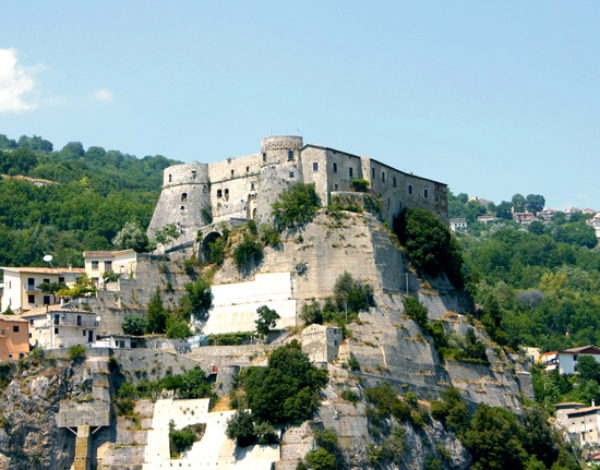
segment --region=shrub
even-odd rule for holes
[[[257,438],[254,428],[254,421],[252,416],[249,412],[239,411],[230,418],[227,424],[226,434],[229,439],[235,439],[238,446],[245,447],[254,444]]]
[[[188,427],[181,430],[175,430],[173,420],[169,424],[169,436],[170,454],[171,458],[177,458],[180,454],[182,452],[191,448],[195,441],[198,440],[197,433]]]
[[[180,298],[179,313],[181,319],[189,321],[192,315],[198,320],[204,320],[212,305],[213,296],[210,287],[210,283],[202,277],[198,277],[193,283],[188,283],[184,286],[186,293]]]
[[[245,234],[244,239],[241,243],[237,245],[234,251],[234,262],[239,272],[247,271],[261,262],[263,257],[263,248],[260,243]]]
[[[269,245],[273,247],[276,247],[281,244],[281,239],[277,228],[271,225],[265,224],[260,225],[260,239],[265,245]]]
[[[288,228],[300,227],[311,221],[320,205],[320,200],[315,191],[315,184],[296,183],[292,185],[280,194],[276,202],[272,206],[273,210],[272,214],[275,219],[275,225],[281,230]]]
[[[275,310],[268,308],[265,304],[257,309],[258,318],[255,322],[258,334],[264,337],[269,333],[270,329],[276,325],[276,321],[281,317]]]
[[[209,263],[213,263],[218,265],[222,264],[225,258],[225,252],[226,250],[224,237],[218,237],[213,241],[208,243],[208,248],[207,259]]]
[[[353,189],[358,192],[367,192],[369,189],[370,184],[368,180],[362,179],[353,179],[351,182]]]
[[[122,324],[121,324],[124,334],[136,336],[144,335],[144,322],[143,318],[135,315],[128,314],[126,315]]]
[[[301,314],[300,315],[300,319],[305,322],[306,325],[315,324],[323,324],[323,316],[318,302],[313,298],[311,302],[303,305]]]
[[[84,346],[82,345],[74,345],[69,348],[68,356],[71,361],[76,361],[80,360],[85,359],[86,355],[86,350]]]
[[[357,313],[363,310],[367,310],[370,306],[374,305],[373,290],[369,284],[363,284],[354,280],[349,273],[346,271],[337,278],[334,288],[334,298],[339,312],[347,310],[348,312]]]
[[[162,301],[161,301],[159,288],[157,287],[155,293],[151,299],[147,311],[146,329],[148,333],[156,333],[160,334],[165,332],[168,313],[163,307]]]
[[[343,399],[355,404],[356,403],[360,400],[360,398],[359,394],[351,390],[347,389],[342,391],[341,396]]]
[[[192,336],[192,332],[187,322],[178,318],[171,316],[167,319],[166,334],[167,337],[173,339],[181,339],[186,338]]]
[[[353,353],[350,353],[348,361],[348,365],[351,371],[359,371],[360,369],[360,364],[358,360]]]
[[[337,467],[338,469],[335,456],[325,449],[323,448],[318,448],[318,449],[309,451],[305,457],[306,465],[311,468],[317,470],[335,470]]]

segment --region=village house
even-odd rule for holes
[[[0,360],[4,361],[17,359],[25,357],[29,351],[29,333],[27,320],[22,319],[14,315],[0,315]]]
[[[493,222],[499,220],[499,218],[495,216],[491,215],[483,215],[477,217],[477,220],[482,223],[486,223]]]
[[[524,226],[528,225],[535,220],[537,220],[534,214],[529,212],[514,212],[512,216],[514,221]]]
[[[465,218],[451,218],[450,221],[450,227],[453,232],[455,232],[458,230],[466,230],[467,228],[467,222]]]
[[[105,273],[113,273],[119,276],[125,276],[128,278],[133,278],[135,272],[137,259],[136,252],[132,249],[127,249],[118,251],[89,251],[83,252],[85,270],[86,274],[89,278],[94,279],[96,287],[101,288],[105,286],[106,282]]]
[[[51,305],[56,304],[59,300],[52,294],[41,291],[38,286],[44,283],[52,284],[57,283],[63,283],[69,287],[74,286],[78,278],[83,275],[84,269],[80,268],[64,267],[53,268],[47,267],[2,267],[4,274],[4,286],[1,309],[4,313],[9,307],[14,313],[19,314],[44,305]]]
[[[598,362],[600,362],[600,349],[590,345],[582,347],[568,349],[563,351],[553,351],[540,354],[539,363],[545,366],[545,372],[551,372],[554,370],[558,370],[560,374],[575,374],[576,372],[575,368],[578,358],[582,356],[588,356],[592,357]]]
[[[595,232],[597,238],[600,239],[600,212],[598,213],[597,213],[591,218],[586,221],[586,224],[591,227],[594,228]]]
[[[44,349],[50,349],[80,345],[89,345],[97,339],[96,331],[99,323],[99,317],[96,313],[66,305],[56,305],[37,308],[20,316],[29,322],[29,327],[32,346]]]
[[[325,363],[330,362],[337,357],[340,345],[343,340],[343,333],[341,329],[337,327],[326,326],[315,324],[309,326],[302,331],[302,350],[309,358],[310,362]]]
[[[600,408],[592,400],[592,407],[587,407],[580,403],[560,403],[556,405],[556,419],[569,433],[576,437],[579,446],[582,447],[587,444],[600,444]]]

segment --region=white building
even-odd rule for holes
[[[540,355],[539,362],[545,366],[545,372],[551,372],[554,370],[558,370],[560,374],[575,374],[576,372],[575,367],[578,359],[582,356],[588,356],[592,357],[598,362],[600,362],[600,349],[590,345],[582,347],[568,349],[563,351],[553,351],[544,353]]]
[[[467,222],[465,218],[451,218],[450,221],[450,227],[453,232],[456,232],[456,230],[466,230],[467,228]]]
[[[591,218],[586,221],[586,224],[594,228],[595,232],[597,238],[600,239],[600,212],[598,213],[597,213]]]
[[[43,349],[49,349],[79,345],[91,345],[97,338],[96,332],[99,321],[98,314],[69,306],[56,305],[39,308],[25,313],[20,317],[29,321],[30,343]]]
[[[136,252],[131,249],[116,251],[89,251],[83,252],[85,269],[86,275],[90,278],[94,279],[98,288],[102,287],[105,283],[103,277],[104,273],[115,273],[130,278],[134,278],[137,261],[137,257]]]
[[[585,407],[580,403],[560,403],[556,405],[556,419],[566,430],[576,438],[580,447],[582,447],[587,444],[600,444],[600,407],[595,406],[595,404],[592,400],[592,407]]]
[[[53,305],[59,301],[51,294],[44,293],[37,287],[43,283],[63,283],[70,287],[74,286],[77,279],[83,275],[84,271],[82,268],[74,268],[70,267],[66,268],[30,267],[2,267],[4,274],[4,289],[1,308],[4,313],[9,306],[14,313],[19,314],[44,305]]]

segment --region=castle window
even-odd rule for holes
[[[426,189],[424,189],[424,197],[427,198],[428,198],[428,190]]]
[[[234,169],[231,169],[231,175],[233,178],[234,174]]]
[[[383,183],[385,183],[385,172],[382,172],[381,177]]]
[[[196,179],[197,174],[196,170],[193,170],[191,171],[192,175],[192,179]]]
[[[288,151],[288,161],[293,161],[294,159],[294,155],[293,151]]]
[[[229,190],[227,189],[225,189],[224,196],[225,200],[228,200],[229,198]]]
[[[390,198],[387,198],[387,204],[388,208],[390,207],[391,203]]]
[[[374,179],[375,179],[375,168],[371,168],[371,178]]]
[[[249,189],[254,190],[255,188],[255,182],[251,182],[251,188]]]
[[[318,162],[313,162],[313,171],[318,171]]]
[[[290,172],[289,174],[289,178],[294,178],[294,172]]]
[[[182,193],[181,196],[181,202],[186,202],[187,200],[187,193]]]
[[[249,166],[246,166],[246,172],[249,172],[250,169]]]
[[[262,156],[263,162],[266,162],[267,157],[265,152],[264,154],[263,152]]]
[[[334,162],[333,165],[333,172],[337,172],[337,163]]]
[[[19,326],[17,325],[13,325],[13,332],[19,332]]]
[[[184,204],[183,206],[182,204],[180,207],[180,210],[184,210],[185,208]]]
[[[171,182],[172,182],[172,176],[170,173],[168,176],[168,181]]]
[[[217,198],[221,198],[222,196],[222,190],[220,189],[218,189],[216,195]]]
[[[411,194],[412,194],[413,190],[412,185],[408,185],[408,193]]]
[[[393,187],[396,187],[397,185],[396,177],[394,175],[393,180]]]
[[[334,186],[334,190],[337,191],[338,189],[338,184],[335,184]]]
[[[349,169],[349,176],[352,177],[353,175],[353,169],[351,166]]]

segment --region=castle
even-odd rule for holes
[[[301,136],[273,136],[261,140],[261,153],[210,163],[176,164],[164,170],[164,184],[148,230],[149,234],[168,224],[175,223],[182,235],[182,240],[191,239],[199,228],[209,224],[236,219],[254,219],[258,224],[272,221],[271,207],[281,192],[293,183],[313,183],[323,206],[327,206],[334,194],[354,191],[352,181],[361,179],[369,182],[370,193],[381,197],[381,217],[391,225],[394,217],[407,207],[430,209],[444,222],[448,224],[447,197],[447,186],[442,183],[403,172],[368,157],[354,155],[332,148],[311,144],[304,145]]]

